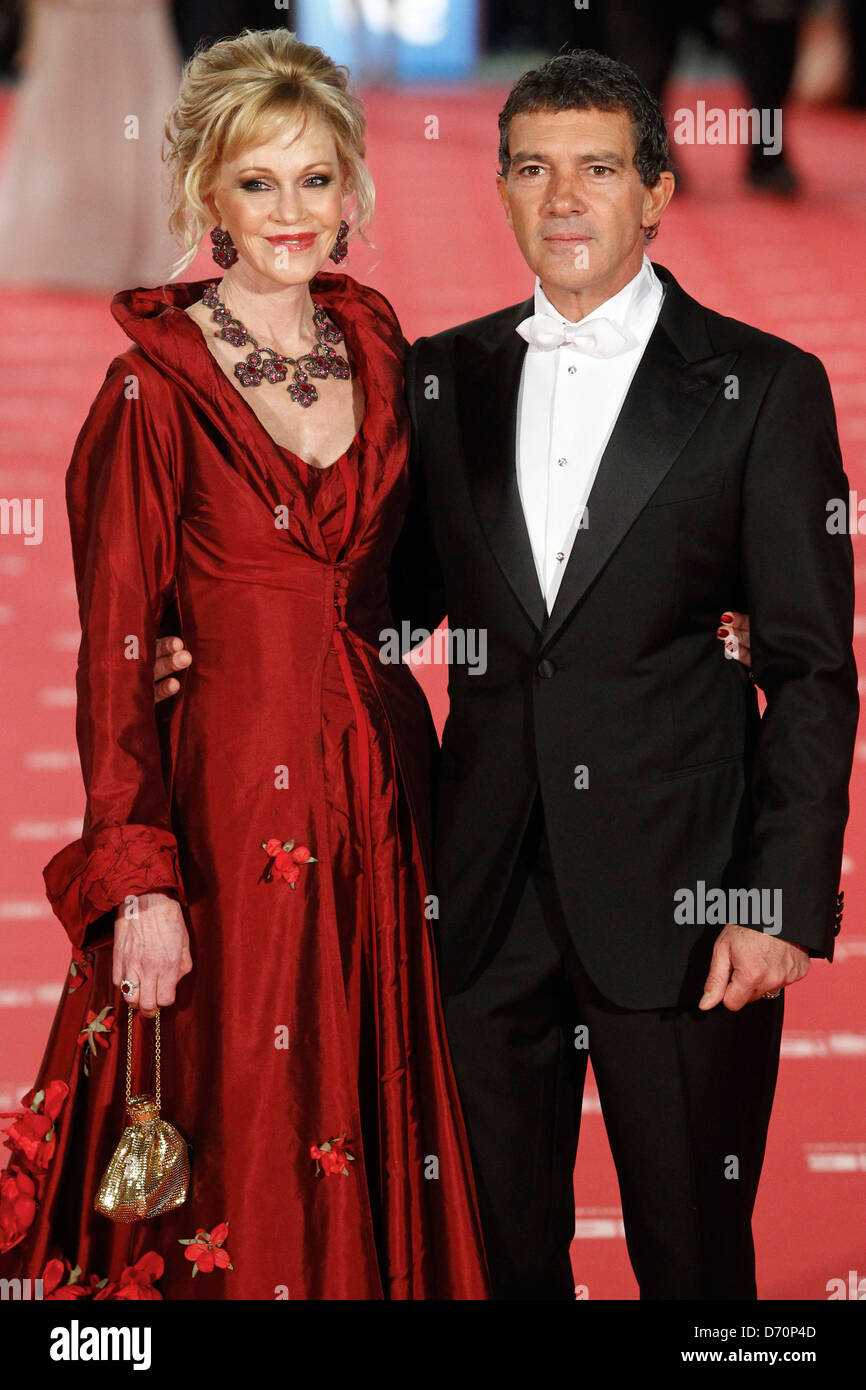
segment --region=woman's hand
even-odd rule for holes
[[[125,915],[125,904],[116,908],[113,962],[113,983],[118,987],[125,978],[138,987],[126,998],[145,1017],[155,1017],[156,1008],[174,1004],[176,983],[192,969],[187,928],[180,905],[175,899],[159,891],[140,895],[137,902],[138,914],[132,918]]]
[[[180,637],[171,636],[156,639],[156,659],[154,667],[155,701],[157,703],[176,694],[180,689],[180,682],[170,673],[188,667],[192,661],[192,656],[185,648]]]
[[[738,660],[747,668],[751,668],[750,649],[749,615],[729,610],[721,615],[721,625],[717,631],[717,638],[725,643],[725,654],[731,659]]]

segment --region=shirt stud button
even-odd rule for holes
[[[576,366],[573,364],[568,366],[568,374],[575,374],[577,370]]]
[[[567,459],[563,457],[557,460],[558,466],[563,467],[567,465]]]

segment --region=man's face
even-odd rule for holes
[[[509,134],[510,168],[507,176],[497,175],[497,189],[521,251],[530,268],[540,277],[544,291],[562,312],[565,303],[585,314],[623,287],[639,270],[643,255],[642,225],[656,222],[673,191],[673,175],[663,173],[655,189],[646,189],[634,165],[634,149],[630,119],[625,111],[570,110],[518,114],[512,119]]]

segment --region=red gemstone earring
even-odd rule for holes
[[[349,228],[348,223],[344,220],[340,221],[337,237],[334,246],[329,254],[331,260],[338,264],[342,262],[346,257],[348,249],[347,242]]]
[[[211,230],[210,235],[213,244],[212,255],[214,261],[224,269],[229,268],[237,259],[237,251],[228,231],[215,225]]]

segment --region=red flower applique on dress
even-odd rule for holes
[[[55,1124],[69,1093],[69,1086],[61,1080],[52,1080],[44,1089],[37,1092],[32,1089],[22,1099],[22,1106],[29,1107],[19,1112],[0,1112],[0,1118],[13,1118],[13,1123],[5,1127],[6,1138],[3,1143],[12,1150],[21,1154],[31,1168],[46,1170],[54,1154],[56,1145]]]
[[[0,1174],[0,1254],[5,1253],[21,1241],[26,1235],[35,1218],[37,1199],[39,1195],[36,1182],[16,1164],[10,1163]]]
[[[125,1267],[118,1281],[111,1281],[106,1277],[101,1278],[95,1274],[84,1275],[80,1266],[71,1268],[68,1261],[56,1257],[47,1263],[42,1276],[43,1289],[42,1298],[47,1301],[68,1301],[89,1298],[95,1300],[162,1300],[162,1295],[153,1285],[162,1275],[165,1263],[160,1255],[152,1251],[143,1254],[134,1265]]]
[[[93,952],[81,950],[75,946],[72,954],[72,958],[69,969],[69,975],[72,981],[67,990],[70,994],[76,991],[89,977],[90,967],[94,960]]]
[[[290,888],[294,889],[299,878],[301,865],[318,862],[306,846],[296,846],[295,840],[280,842],[276,837],[260,844],[270,858],[259,881],[270,882],[274,879],[281,879],[289,883]]]
[[[356,1161],[355,1156],[345,1149],[346,1134],[344,1132],[340,1137],[332,1138],[319,1146],[313,1145],[310,1150],[312,1158],[316,1160],[316,1176],[349,1175],[349,1170],[347,1163]]]
[[[144,1301],[163,1300],[163,1295],[154,1286],[156,1280],[160,1278],[164,1271],[163,1257],[153,1250],[141,1256],[137,1262],[124,1268],[118,1281],[111,1282],[103,1281],[105,1287],[93,1295],[95,1300]]]
[[[94,1275],[84,1277],[80,1266],[71,1268],[68,1261],[55,1257],[47,1263],[42,1275],[43,1292],[42,1297],[44,1301],[72,1301],[96,1296],[96,1292],[108,1284],[107,1278],[100,1280]]]
[[[228,1232],[229,1223],[225,1221],[214,1228],[211,1232],[201,1229],[197,1231],[195,1237],[178,1241],[187,1247],[184,1253],[186,1259],[193,1262],[192,1277],[200,1271],[205,1273],[212,1272],[214,1268],[233,1269],[228,1251],[223,1248]]]
[[[35,1218],[37,1203],[42,1194],[48,1167],[56,1149],[55,1123],[69,1093],[66,1082],[52,1080],[40,1091],[31,1090],[22,1098],[23,1112],[2,1112],[1,1118],[12,1118],[13,1123],[6,1127],[4,1143],[12,1152],[13,1157],[6,1169],[0,1172],[0,1253],[4,1253],[20,1242],[26,1235]]]
[[[79,1031],[78,1046],[82,1047],[86,1044],[91,1055],[96,1055],[98,1051],[97,1042],[101,1048],[106,1048],[110,1045],[111,1037],[116,1027],[117,1019],[112,1005],[107,1005],[97,1015],[93,1010],[88,1010],[84,1027]],[[85,1053],[84,1074],[89,1077],[89,1057]]]

